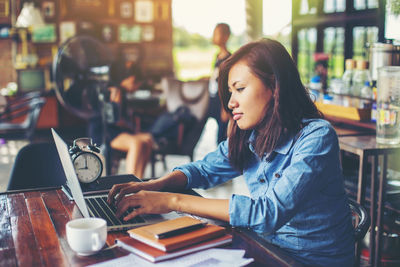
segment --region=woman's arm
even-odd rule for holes
[[[156,191],[181,190],[185,189],[187,182],[186,176],[180,171],[175,171],[161,178],[140,183],[136,182],[114,185],[109,194],[109,204],[116,194],[115,203],[117,207],[117,217],[121,216],[125,211],[131,207],[139,207],[123,219],[129,220],[138,215],[143,214],[154,214],[167,213],[171,211],[176,211],[188,213],[203,217],[217,219],[229,222],[229,200],[213,199],[208,199],[196,196],[175,193],[161,192],[154,192]]]
[[[117,215],[121,215],[130,207],[138,207],[135,211],[125,218],[127,220],[140,214],[149,213],[149,214],[166,213],[174,210],[211,218],[229,221],[229,200],[215,200],[175,193],[157,192],[153,191],[180,191],[188,188],[208,188],[222,183],[239,175],[237,171],[232,168],[227,157],[227,143],[221,143],[216,151],[209,153],[203,160],[191,163],[181,166],[171,173],[158,179],[145,182],[121,184],[113,186],[109,194],[108,203],[114,202],[117,207]]]
[[[203,217],[217,219],[229,222],[229,200],[225,199],[209,199],[196,196],[174,193],[147,191],[141,191],[138,193],[124,197],[117,205],[117,211],[116,215],[119,217],[130,207],[138,207],[132,212],[122,219],[129,220],[141,214],[156,214],[167,213],[171,211],[177,211],[191,214]]]

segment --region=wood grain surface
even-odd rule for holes
[[[127,255],[127,252],[119,248],[104,250],[92,256],[80,256],[70,249],[66,236],[65,225],[69,220],[82,217],[75,203],[67,198],[61,190],[49,190],[22,192],[17,192],[0,194],[0,266],[84,266]],[[233,243],[228,247],[246,249],[246,257],[252,257],[256,261],[249,266],[302,266],[282,250],[257,238],[255,234],[245,230],[227,229],[234,237]],[[127,232],[108,232],[107,246],[113,245],[117,237],[127,236]]]

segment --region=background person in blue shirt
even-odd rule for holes
[[[225,110],[229,112],[233,120],[228,139],[220,143],[216,151],[209,153],[204,159],[175,168],[173,172],[159,179],[146,182],[115,185],[109,193],[109,201],[114,200],[117,207],[117,215],[120,215],[130,207],[139,207],[123,219],[127,220],[143,213],[164,213],[175,210],[229,222],[233,227],[249,227],[268,241],[288,251],[294,258],[308,265],[333,266],[352,266],[354,259],[354,240],[351,216],[343,183],[342,171],[340,166],[338,138],[332,126],[324,120],[301,82],[296,66],[290,56],[282,45],[274,40],[266,39],[244,45],[220,66],[219,93]],[[233,194],[230,199],[209,199],[188,195],[158,191],[164,191],[188,188],[210,188],[243,174],[252,197]]]

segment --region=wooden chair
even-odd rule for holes
[[[184,129],[184,125],[179,125],[179,128],[177,142],[172,142],[161,148],[154,149],[151,156],[151,173],[152,177],[155,177],[155,165],[157,161],[162,160],[165,169],[167,168],[165,158],[168,155],[179,155],[188,156],[192,162],[193,160],[193,152],[200,138],[208,117],[207,118],[209,100],[208,85],[208,81],[204,80],[187,81],[185,82],[172,78],[164,78],[162,81],[166,96],[166,103],[167,111],[172,112],[182,105],[187,106],[190,110],[192,114],[196,117],[197,121],[190,129]]]
[[[41,93],[34,92],[19,96],[9,101],[3,111],[0,115],[0,137],[9,140],[9,139],[13,140],[26,139],[32,141],[41,110],[46,101],[45,98],[41,97],[40,94]]]
[[[350,207],[353,217],[353,224],[355,228],[354,235],[356,243],[356,259],[355,266],[359,266],[360,262],[361,244],[361,243],[365,236],[370,226],[370,219],[368,214],[365,208],[355,201],[351,199],[349,199],[349,203]]]

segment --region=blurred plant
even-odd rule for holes
[[[389,3],[389,9],[391,13],[391,14],[395,15],[399,15],[400,13],[400,0],[389,0],[388,5]]]

